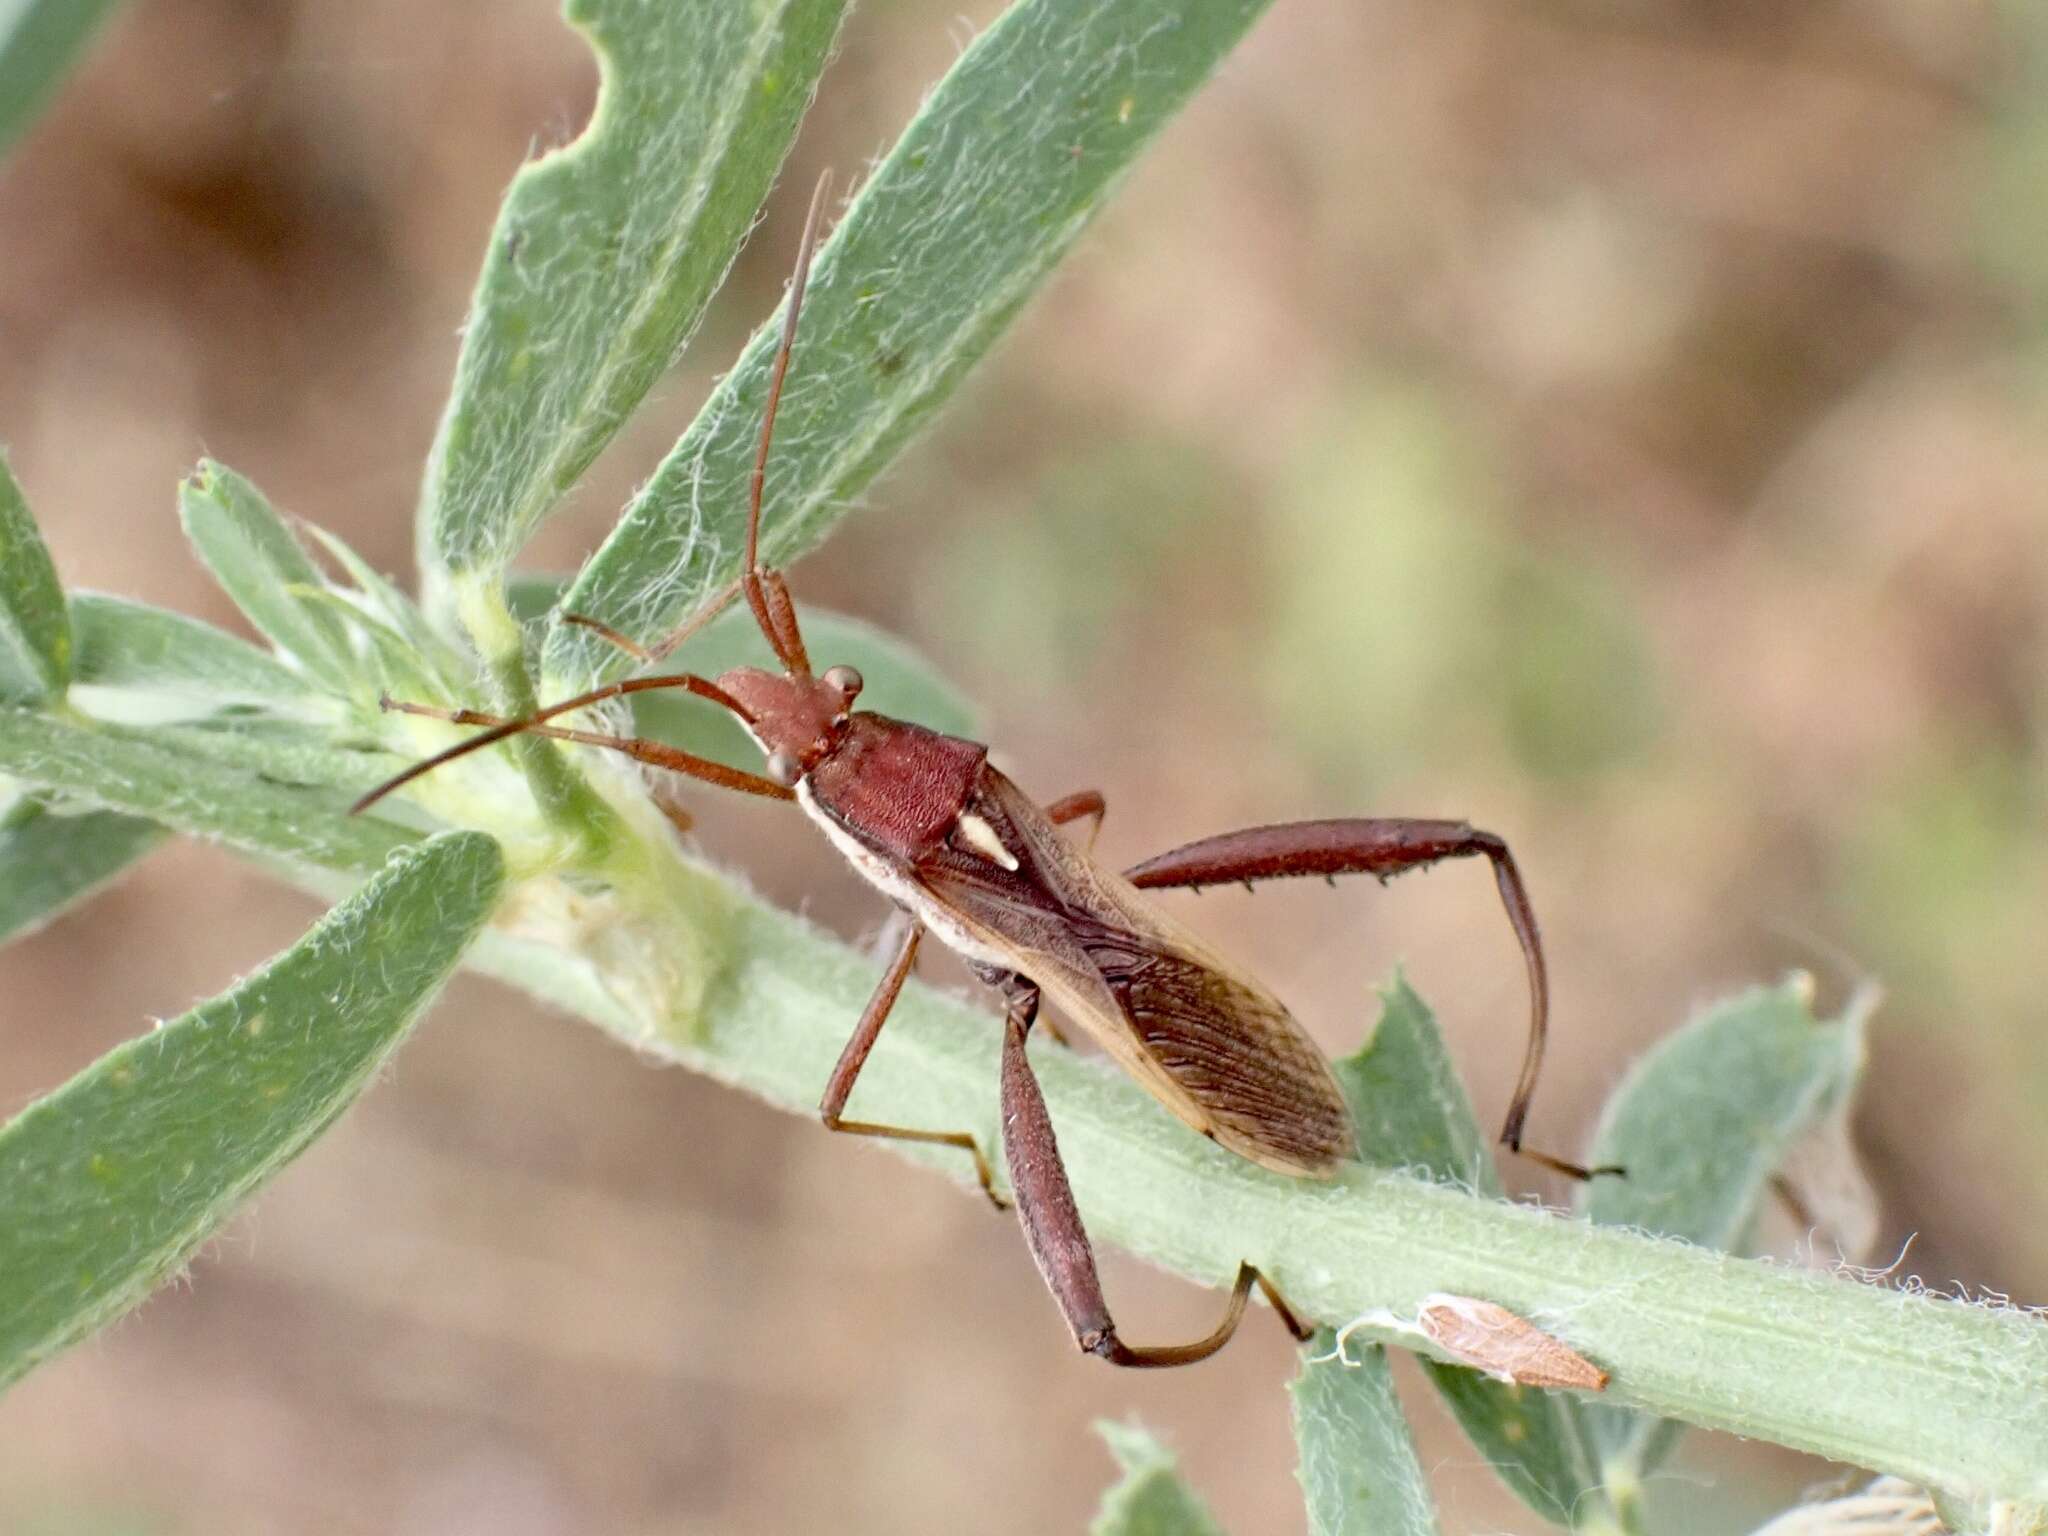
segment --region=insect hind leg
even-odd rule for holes
[[[1215,836],[1167,852],[1125,871],[1125,877],[1140,888],[1174,888],[1317,875],[1370,874],[1383,879],[1452,858],[1480,856],[1492,865],[1501,900],[1523,953],[1530,994],[1528,1044],[1500,1138],[1510,1151],[1577,1180],[1623,1172],[1615,1167],[1590,1168],[1522,1146],[1523,1128],[1541,1066],[1547,1034],[1549,981],[1537,923],[1517,866],[1504,839],[1460,821],[1407,818],[1353,818],[1269,825]]]
[[[1210,1334],[1184,1345],[1134,1346],[1122,1341],[1107,1307],[1091,1247],[1072,1194],[1043,1096],[1029,1065],[1025,1045],[1039,1005],[1036,990],[1016,995],[1006,1020],[1001,1072],[1005,1154],[1028,1247],[1079,1348],[1119,1367],[1158,1368],[1196,1363],[1218,1352],[1236,1332],[1254,1284],[1259,1287],[1296,1340],[1307,1340],[1310,1331],[1267,1278],[1249,1263],[1241,1263],[1222,1321]]]

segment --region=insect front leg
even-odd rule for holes
[[[1250,1263],[1241,1263],[1222,1321],[1207,1337],[1178,1346],[1132,1346],[1121,1341],[1106,1304],[1090,1243],[1073,1198],[1044,1099],[1028,1062],[1025,1043],[1038,1008],[1038,993],[1034,990],[1015,995],[1006,1021],[1001,1073],[1004,1144],[1020,1221],[1035,1262],[1081,1350],[1125,1367],[1165,1367],[1195,1363],[1221,1350],[1237,1329],[1254,1283],[1258,1286],[1297,1341],[1311,1335],[1271,1283]]]
[[[914,965],[924,926],[914,921],[909,926],[888,969],[865,1008],[826,1085],[819,1107],[821,1119],[827,1130],[849,1134],[960,1147],[971,1155],[982,1190],[997,1210],[1007,1209],[1008,1203],[996,1190],[989,1164],[971,1133],[934,1131],[844,1119],[842,1113],[861,1070]]]
[[[1528,1045],[1500,1138],[1511,1151],[1579,1180],[1620,1169],[1590,1169],[1522,1146],[1523,1127],[1540,1069],[1547,1032],[1548,1000],[1547,970],[1535,916],[1511,852],[1503,838],[1460,821],[1401,818],[1372,818],[1311,821],[1258,827],[1204,839],[1145,861],[1124,873],[1139,888],[1188,887],[1310,875],[1371,874],[1383,879],[1452,858],[1482,856],[1491,862],[1501,899],[1524,955],[1531,1000]]]

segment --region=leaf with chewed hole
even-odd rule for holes
[[[361,1093],[441,987],[497,903],[503,863],[495,841],[478,833],[452,833],[403,851],[284,954],[225,994],[113,1051],[0,1129],[0,1379],[3,1384],[126,1312],[181,1266],[239,1205],[322,1132]]]
[[[781,564],[816,544],[964,379],[1079,236],[1120,178],[1266,8],[1266,0],[1019,0],[967,47],[851,203],[815,262],[768,470],[762,553]],[[736,574],[744,543],[747,490],[781,320],[771,316],[580,576],[565,606],[642,639],[663,633]],[[627,662],[588,631],[559,626],[549,638],[545,669],[552,687],[570,691],[625,670]]]
[[[601,86],[593,118],[579,138],[534,160],[517,174],[503,202],[470,312],[452,394],[432,452],[420,517],[420,561],[429,581],[469,571],[494,577],[608,441],[677,355],[739,247],[796,131],[837,31],[846,0],[669,0],[571,0],[564,13],[598,53]]]

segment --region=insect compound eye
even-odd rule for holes
[[[857,669],[846,665],[834,665],[823,674],[823,681],[840,693],[849,702],[859,694],[863,686],[863,677]]]
[[[795,754],[786,749],[778,748],[768,755],[765,766],[768,777],[786,787],[794,787],[802,775],[801,763]]]

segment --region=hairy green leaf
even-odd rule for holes
[[[120,0],[8,0],[0,6],[0,152],[5,152],[35,120],[107,17],[117,8]]]
[[[381,819],[345,815],[352,798],[381,776],[380,760],[355,755],[359,766],[336,787],[291,781],[327,777],[307,770],[348,757],[328,752],[317,761],[287,743],[292,755],[282,775],[263,772],[264,744],[260,738],[237,740],[99,726],[16,708],[0,711],[0,773],[85,807],[135,814],[184,833],[226,843],[245,852],[275,856],[326,868],[360,871],[376,868],[393,849],[418,835]]]
[[[404,852],[277,960],[222,996],[116,1050],[0,1128],[0,1374],[2,1384],[124,1313],[182,1264],[237,1206],[324,1130],[360,1093],[442,985],[496,904],[503,877],[498,847],[483,834],[455,832]]]
[[[1374,1031],[1358,1051],[1332,1064],[1353,1111],[1361,1157],[1370,1164],[1423,1171],[1433,1179],[1497,1198],[1502,1192],[1489,1141],[1482,1133],[1433,1015],[1405,980],[1398,976],[1382,993],[1382,1014]]]
[[[572,0],[565,12],[598,52],[602,83],[594,116],[582,136],[521,169],[503,203],[468,320],[453,393],[430,460],[421,518],[421,564],[428,573],[500,570],[671,363],[729,265],[790,143],[837,31],[845,0],[682,0],[653,7],[635,0]]]
[[[1858,999],[1840,1019],[1822,1024],[1812,1013],[1811,980],[1797,976],[1776,987],[1754,989],[1709,1008],[1638,1061],[1607,1103],[1591,1157],[1594,1164],[1624,1166],[1627,1177],[1595,1179],[1582,1190],[1580,1209],[1597,1224],[1636,1227],[1728,1252],[1741,1248],[1788,1152],[1854,1091],[1864,1061],[1864,1024],[1871,999]],[[1594,1404],[1584,1405],[1602,1462],[1641,1480],[1675,1447],[1680,1426]]]
[[[817,258],[777,428],[763,528],[764,559],[785,563],[816,543],[962,380],[1077,237],[1122,174],[1262,12],[1268,0],[1020,0],[968,47],[855,199]],[[748,484],[780,320],[771,319],[756,332],[741,358],[574,585],[566,605],[645,641],[663,633],[736,572],[743,547]],[[621,657],[588,632],[562,626],[550,637],[545,669],[556,684],[571,687],[623,670]]]
[[[1174,1457],[1150,1433],[1137,1426],[1100,1421],[1095,1425],[1122,1469],[1123,1477],[1105,1493],[1089,1536],[1223,1536],[1203,1504],[1179,1476]]]
[[[286,657],[334,693],[350,693],[357,672],[345,620],[319,598],[326,584],[297,537],[252,482],[214,461],[204,460],[180,486],[180,509],[187,535],[215,578],[255,627]]]
[[[4,456],[0,456],[0,704],[33,702],[62,693],[70,679],[73,645],[64,594],[45,544]]]
[[[0,816],[0,943],[27,935],[87,898],[161,843],[166,833],[151,821],[102,810],[74,815],[57,815],[35,797],[23,797]]]
[[[317,707],[302,680],[267,652],[196,619],[126,599],[94,593],[76,593],[70,603],[77,644],[76,685],[117,691],[140,702],[153,702],[166,713],[187,716],[241,705],[288,716]]]
[[[1385,1349],[1371,1344],[1348,1355],[1340,1353],[1331,1330],[1320,1330],[1290,1388],[1299,1457],[1298,1476],[1306,1496],[1310,1536],[1433,1536],[1440,1531],[1433,1499],[1394,1388]]]
[[[1502,1192],[1489,1141],[1483,1136],[1432,1013],[1402,978],[1384,991],[1382,1016],[1372,1036],[1358,1052],[1332,1064],[1358,1125],[1361,1156],[1369,1163],[1421,1172],[1433,1179],[1497,1200]],[[1498,1382],[1475,1369],[1424,1357],[1423,1368],[1470,1439],[1504,1483],[1534,1511],[1553,1522],[1568,1523],[1597,1480],[1578,1403],[1570,1395]]]
[[[399,696],[424,701],[449,702],[473,679],[474,663],[436,630],[415,602],[336,535],[309,525],[308,532],[354,583],[354,590],[335,588],[330,593],[366,640],[381,689]]]

